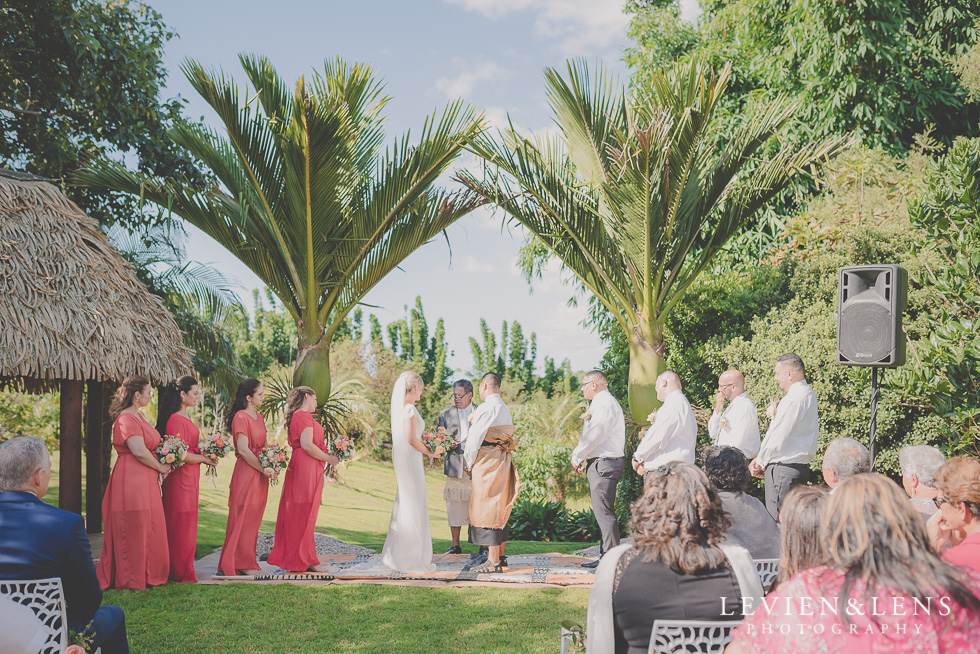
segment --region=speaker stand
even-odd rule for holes
[[[871,367],[871,388],[870,411],[869,438],[869,446],[872,470],[874,470],[876,443],[876,419],[878,400],[880,393],[878,367]]]

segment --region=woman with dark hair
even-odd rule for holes
[[[247,378],[239,384],[227,418],[228,426],[235,448],[236,463],[230,484],[228,505],[229,509],[225,538],[218,566],[219,573],[228,576],[261,574],[256,558],[257,537],[267,502],[269,480],[273,475],[273,470],[262,467],[259,457],[267,442],[267,431],[263,416],[257,412],[264,398],[264,388],[257,379]]]
[[[314,530],[321,502],[325,464],[337,465],[341,462],[338,457],[327,453],[323,428],[314,420],[312,413],[318,408],[316,395],[312,388],[301,386],[291,390],[287,396],[285,423],[288,430],[288,441],[293,450],[282,492],[276,525],[274,545],[268,558],[268,563],[293,572],[306,571],[322,572],[315,546]]]
[[[932,551],[922,520],[899,486],[881,474],[862,473],[844,480],[827,500],[821,516],[820,539],[828,558],[828,565],[798,572],[776,588],[759,608],[735,631],[726,653],[822,652],[857,653],[884,651],[902,653],[923,651],[966,654],[976,652],[980,637],[980,573],[951,566]]]
[[[740,449],[729,446],[708,446],[702,452],[702,468],[708,478],[718,491],[724,511],[729,515],[732,525],[728,538],[734,543],[746,548],[754,559],[766,559],[779,557],[779,530],[764,504],[758,499],[745,492],[750,478],[748,463]]]
[[[711,621],[740,620],[743,616],[743,600],[751,607],[762,598],[762,588],[750,555],[743,547],[724,542],[730,528],[730,523],[715,490],[701,469],[688,464],[676,462],[666,465],[662,472],[648,474],[643,495],[632,504],[632,543],[611,549],[600,561],[589,599],[587,645],[589,654],[646,654],[655,620],[694,620]]]
[[[187,414],[187,409],[197,405],[200,391],[197,380],[190,376],[183,376],[162,389],[159,399],[157,429],[160,434],[178,437],[188,446],[183,465],[176,467],[163,483],[163,501],[170,556],[170,580],[182,583],[197,583],[194,561],[197,539],[200,474],[200,464],[214,465],[209,459],[200,454],[199,443],[199,430]]]
[[[791,578],[799,572],[825,565],[830,561],[821,544],[820,533],[823,511],[831,494],[824,488],[799,485],[792,488],[785,498],[779,514],[780,554],[779,572],[775,585]]]
[[[956,457],[943,464],[936,473],[935,477],[940,496],[933,499],[939,510],[930,518],[927,527],[936,550],[942,552],[942,558],[955,565],[967,567],[980,572],[980,461],[967,457]]]
[[[160,493],[159,476],[166,477],[173,470],[172,466],[159,463],[154,452],[161,440],[161,436],[139,411],[151,401],[152,390],[148,380],[141,376],[130,376],[122,382],[111,403],[110,414],[114,419],[112,443],[118,457],[111,473],[103,501],[104,537],[97,573],[101,588],[145,590],[147,586],[161,585],[167,582],[169,571],[169,556],[165,521]]]

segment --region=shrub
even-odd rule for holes
[[[599,527],[592,509],[569,512],[562,501],[537,501],[525,499],[515,503],[509,520],[510,537],[515,540],[521,540],[555,542],[586,542],[597,541],[600,537]]]
[[[38,395],[30,395],[3,389],[0,393],[0,442],[17,436],[38,436],[44,439],[49,451],[54,451],[58,448],[60,428],[60,403],[58,393],[46,393]]]

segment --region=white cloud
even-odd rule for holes
[[[436,89],[450,98],[468,97],[479,83],[495,80],[508,79],[508,71],[495,62],[485,62],[474,64],[456,56],[451,63],[454,68],[464,70],[454,77],[441,77],[436,80],[435,85]]]
[[[466,256],[459,266],[455,265],[453,267],[455,271],[468,274],[488,274],[497,272],[497,266],[491,263],[479,260],[471,256]]]
[[[629,19],[623,12],[623,0],[443,0],[448,3],[461,6],[466,10],[479,13],[491,19],[497,19],[517,11],[534,11],[533,33],[540,37],[557,40],[563,53],[567,55],[587,54],[607,46],[616,39],[624,37]]]

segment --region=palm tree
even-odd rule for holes
[[[202,381],[213,381],[222,400],[232,396],[242,376],[237,355],[224,327],[229,317],[244,310],[232,289],[234,284],[213,267],[186,259],[186,235],[177,227],[171,224],[148,227],[138,234],[129,232],[117,224],[107,230],[107,235],[121,255],[132,265],[137,276],[151,292],[159,296],[181,331],[185,343],[192,351],[193,368],[201,375]]]
[[[302,76],[291,93],[266,58],[242,55],[239,59],[255,95],[242,97],[233,81],[190,60],[181,67],[195,89],[216,112],[224,126],[224,133],[189,124],[178,125],[169,136],[207,167],[221,185],[202,189],[174,179],[150,178],[111,161],[99,161],[78,176],[81,183],[140,196],[166,208],[201,229],[241,260],[275,293],[296,322],[299,334],[294,384],[311,386],[322,401],[330,396],[329,346],[344,318],[379,281],[414,251],[484,201],[471,191],[448,192],[433,185],[460,152],[465,140],[478,136],[482,121],[459,101],[427,118],[416,143],[406,134],[383,152],[384,122],[382,111],[387,101],[369,66],[330,61],[308,81]]]
[[[546,70],[547,91],[560,133],[533,139],[518,134],[512,125],[496,140],[484,134],[471,141],[470,148],[486,161],[481,179],[470,171],[459,174],[459,180],[523,224],[609,310],[626,334],[630,350],[629,405],[637,424],[647,424],[647,415],[658,406],[654,381],[665,368],[664,327],[668,314],[723,247],[770,199],[789,184],[794,176],[837,152],[844,145],[840,139],[798,148],[783,147],[764,157],[759,152],[796,113],[796,104],[783,100],[769,101],[747,116],[721,152],[710,149],[712,130],[719,128],[714,114],[728,81],[731,66],[726,66],[716,77],[697,59],[654,74],[652,89],[628,96],[602,69],[593,85],[586,64],[569,61],[567,81],[553,69]]]

